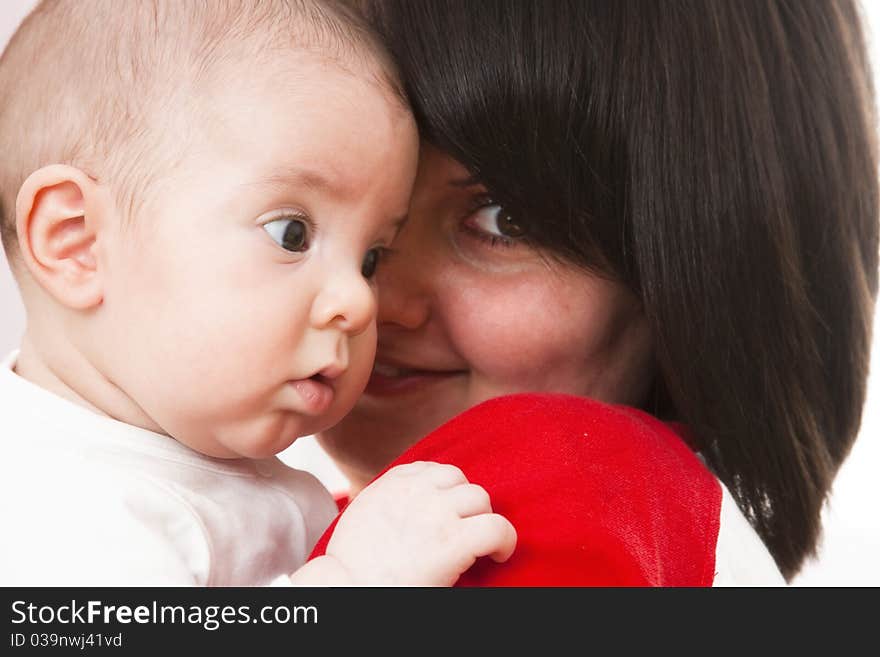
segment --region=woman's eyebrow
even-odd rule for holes
[[[470,187],[482,184],[479,178],[475,175],[469,175],[471,176],[453,178],[448,181],[448,185],[453,187],[462,188]]]

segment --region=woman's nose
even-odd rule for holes
[[[417,329],[427,322],[430,316],[431,302],[431,284],[435,283],[429,258],[425,257],[424,249],[419,249],[408,243],[405,229],[395,242],[394,249],[382,262],[377,271],[378,301],[378,310],[377,321],[380,327],[390,328]]]
[[[351,335],[357,335],[363,332],[375,318],[377,309],[375,292],[359,270],[343,271],[337,270],[331,274],[316,296],[312,307],[311,320],[313,325],[318,328],[334,327]]]

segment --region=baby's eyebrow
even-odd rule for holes
[[[245,186],[285,188],[292,187],[304,187],[316,191],[341,192],[326,176],[319,172],[311,169],[299,167],[284,168],[244,183]]]

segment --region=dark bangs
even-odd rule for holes
[[[367,4],[398,63],[424,139],[461,162],[527,232],[530,242],[567,261],[601,271],[633,283],[623,257],[625,237],[622,181],[626,180],[626,151],[620,139],[621,123],[625,118],[615,78],[625,73],[616,62],[615,42],[623,24],[614,3],[588,13],[579,2],[553,3],[552,11],[534,2],[413,2],[402,0]]]

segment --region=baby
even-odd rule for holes
[[[337,511],[330,495],[310,474],[289,469],[275,457],[298,437],[330,428],[350,409],[367,381],[376,347],[374,270],[406,215],[419,138],[389,58],[367,28],[339,2],[313,0],[220,2],[53,0],[41,3],[15,34],[0,61],[0,224],[5,248],[27,309],[27,328],[20,347],[0,370],[0,421],[3,542],[0,564],[1,585],[61,585],[452,584],[480,555],[506,561],[516,543],[513,527],[491,509],[487,494],[452,466],[423,462],[392,469],[353,501],[324,556],[304,564],[309,551]]]

